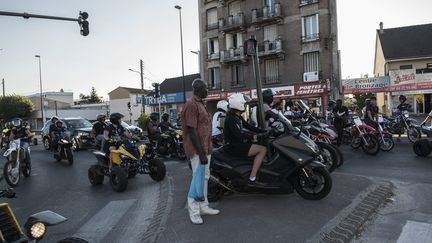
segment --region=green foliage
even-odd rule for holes
[[[7,95],[9,96],[0,97],[0,118],[6,120],[16,117],[25,118],[29,116],[32,111],[34,111],[34,105],[31,101],[31,100],[24,96],[16,95]]]
[[[91,95],[86,95],[81,93],[79,96],[80,98],[79,104],[91,104],[100,103],[104,102],[102,100],[103,96],[99,97],[94,87],[92,87],[90,94]]]
[[[360,112],[365,105],[366,98],[367,99],[368,99],[374,96],[376,96],[372,93],[365,93],[363,94],[354,94],[354,97],[356,101],[357,110]]]
[[[142,113],[138,119],[138,126],[144,130],[145,131],[147,131],[146,128],[148,121],[149,123],[150,118],[150,114],[148,113],[144,113],[143,115]]]
[[[355,106],[356,106],[356,102],[352,99],[349,98],[345,98],[344,101],[344,106],[348,107],[349,108]]]

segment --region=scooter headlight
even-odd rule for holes
[[[46,231],[46,225],[41,222],[35,222],[35,223],[31,225],[29,231],[30,235],[33,239],[40,240],[45,235]]]

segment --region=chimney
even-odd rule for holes
[[[383,34],[384,32],[383,26],[383,22],[381,22],[379,23],[380,29],[380,34]]]

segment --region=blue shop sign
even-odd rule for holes
[[[179,93],[161,94],[161,97],[159,98],[155,98],[151,96],[145,96],[144,99],[144,104],[147,105],[157,105],[159,101],[158,100],[160,99],[160,103],[163,104],[178,103],[182,103],[184,99],[184,95],[183,92],[177,92]]]

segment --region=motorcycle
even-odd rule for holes
[[[381,150],[386,152],[391,151],[394,147],[395,144],[393,138],[393,134],[384,129],[382,125],[384,124],[384,119],[382,115],[379,115],[378,118],[378,129],[374,135],[378,137],[380,142],[380,146]]]
[[[8,203],[0,203],[0,220],[2,223],[0,229],[0,242],[8,243],[17,242],[23,242],[34,243],[43,239],[47,232],[46,228],[49,226],[54,226],[64,222],[68,219],[54,212],[48,210],[31,215],[27,220],[23,227],[20,226],[12,209]],[[15,198],[15,192],[11,189],[6,189],[4,190],[0,190],[0,198]],[[78,238],[70,237],[59,241],[62,243],[85,243],[88,241]]]
[[[378,132],[374,128],[368,125],[363,123],[363,121],[357,116],[353,116],[353,125],[351,131],[352,139],[351,143],[351,147],[355,149],[362,147],[363,151],[367,154],[372,155],[377,155],[380,150],[380,143],[375,135]]]
[[[395,118],[397,119],[389,119],[386,123],[385,121],[386,126],[385,127],[390,133],[395,134],[404,134],[406,130],[409,141],[413,143],[418,139],[420,139],[421,135],[421,133],[419,127],[414,123],[417,123],[417,120],[409,117],[409,113],[408,111],[404,111]]]
[[[177,157],[177,158],[181,160],[185,160],[186,159],[186,155],[183,146],[182,131],[180,130],[175,130],[171,129],[166,132],[161,134],[159,140],[160,141],[155,142],[154,145],[154,149],[158,155],[163,156]]]
[[[30,158],[26,157],[26,152],[22,146],[21,148],[21,143],[20,139],[15,139],[10,142],[8,149],[4,152],[3,156],[7,159],[7,161],[4,166],[3,170],[3,174],[6,181],[11,187],[17,186],[20,180],[21,172],[25,177],[29,177],[31,173],[31,165]],[[30,155],[30,147],[28,147],[28,153]]]
[[[208,197],[209,201],[218,201],[226,192],[237,193],[254,193],[258,192],[262,193],[285,194],[297,191],[303,198],[311,200],[319,200],[327,196],[332,187],[332,180],[329,172],[326,170],[325,165],[319,162],[320,154],[319,147],[309,138],[298,129],[292,126],[291,122],[279,112],[279,121],[281,121],[284,127],[284,131],[277,134],[269,141],[264,142],[268,147],[268,156],[258,172],[259,183],[263,185],[249,185],[248,182],[249,175],[252,168],[253,158],[246,159],[233,157],[225,152],[223,147],[213,151],[210,172],[211,173],[208,186]]]
[[[148,174],[154,181],[160,181],[164,179],[166,174],[166,168],[164,164],[161,160],[155,158],[148,160],[145,155],[146,149],[146,145],[140,142],[136,139],[132,141],[126,139],[122,139],[118,137],[113,137],[110,142],[118,145],[118,149],[110,151],[109,157],[104,153],[99,151],[93,152],[93,153],[97,160],[97,164],[91,166],[88,170],[88,178],[91,184],[95,186],[103,183],[105,176],[109,177],[111,186],[115,191],[120,192],[125,191],[128,185],[128,179],[134,178],[138,174]]]
[[[58,163],[62,160],[67,160],[70,166],[71,165],[72,165],[74,161],[72,150],[72,143],[70,135],[68,132],[62,132],[57,138],[57,148],[55,152],[54,150],[54,157]]]

